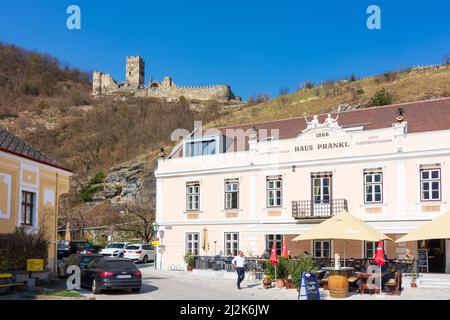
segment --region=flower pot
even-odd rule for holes
[[[293,284],[293,281],[292,280],[288,280],[286,281],[285,282],[285,287],[288,289],[293,289],[295,288]]]
[[[187,265],[187,271],[188,271],[192,272],[193,268],[193,266],[189,265]]]
[[[278,279],[277,282],[277,286],[280,287],[284,287],[285,285],[285,283],[283,279]]]
[[[418,287],[417,286],[417,285],[414,281],[412,284],[411,282],[411,287],[414,288]]]
[[[272,280],[268,277],[264,277],[262,281],[264,288],[266,288],[267,289],[272,287]]]
[[[397,123],[398,122],[402,122],[404,120],[404,116],[400,115],[398,116],[396,116]]]

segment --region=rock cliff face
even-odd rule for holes
[[[136,160],[116,165],[111,167],[102,183],[97,185],[99,190],[92,197],[92,202],[84,203],[81,199],[80,194],[82,189],[89,185],[89,178],[78,175],[74,175],[71,180],[71,189],[70,193],[61,197],[60,203],[62,211],[69,211],[76,207],[78,211],[84,212],[104,203],[119,204],[130,203],[142,203],[155,211],[156,187],[156,181],[154,175],[154,171],[157,165],[156,161],[146,161]]]
[[[139,161],[132,161],[113,166],[109,171],[109,172],[101,186],[102,190],[94,194],[93,201],[95,203],[106,201],[117,204],[129,202],[141,202],[147,204],[153,209],[155,209],[155,203],[156,191],[155,178],[153,173],[156,167],[156,162],[154,161],[149,162]]]

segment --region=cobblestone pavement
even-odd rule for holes
[[[108,292],[94,297],[98,300],[125,299],[166,300],[164,299],[185,300],[269,300],[296,300],[298,294],[295,289],[288,289],[275,287],[270,289],[264,289],[260,281],[249,280],[246,278],[242,284],[242,289],[238,291],[234,279],[229,279],[205,276],[205,275],[182,271],[172,271],[156,270],[151,266],[145,266],[140,268],[143,274],[143,285],[141,293],[137,294],[133,294],[123,291]],[[400,296],[378,295],[368,295],[352,294],[346,299],[355,300],[446,300],[450,299],[450,288],[437,288],[433,289],[423,288],[413,288],[405,287]],[[329,296],[328,291],[321,290],[322,299],[334,299]],[[92,297],[94,296],[85,290],[87,297]]]
[[[107,300],[232,300],[297,300],[298,292],[294,289],[289,289],[274,287],[270,289],[264,289],[260,281],[245,279],[241,285],[242,289],[237,290],[234,274],[227,274],[228,278],[218,277],[192,272],[155,270],[151,264],[144,265],[140,264],[139,267],[143,274],[143,285],[140,294],[134,294],[125,290],[109,291],[95,296],[87,289],[76,290],[84,295],[86,299]],[[410,288],[406,278],[404,289],[400,296],[376,295],[362,295],[353,293],[346,299],[353,300],[450,300],[450,288]],[[0,300],[15,300],[30,299],[25,292],[0,296]],[[328,291],[321,290],[322,299],[333,300],[329,295]]]

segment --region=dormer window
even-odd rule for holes
[[[214,155],[220,152],[219,136],[214,137],[203,137],[205,138],[187,140],[184,145],[185,155],[187,157],[192,157],[206,155]]]

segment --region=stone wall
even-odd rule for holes
[[[145,95],[149,97],[155,97],[173,99],[178,99],[182,96],[188,99],[207,100],[211,100],[226,101],[231,100],[235,98],[228,85],[215,85],[217,86],[199,87],[185,87],[169,86],[151,87],[146,89]]]
[[[93,76],[93,95],[108,95],[116,91],[119,87],[117,83],[113,79],[110,74],[94,71]]]

